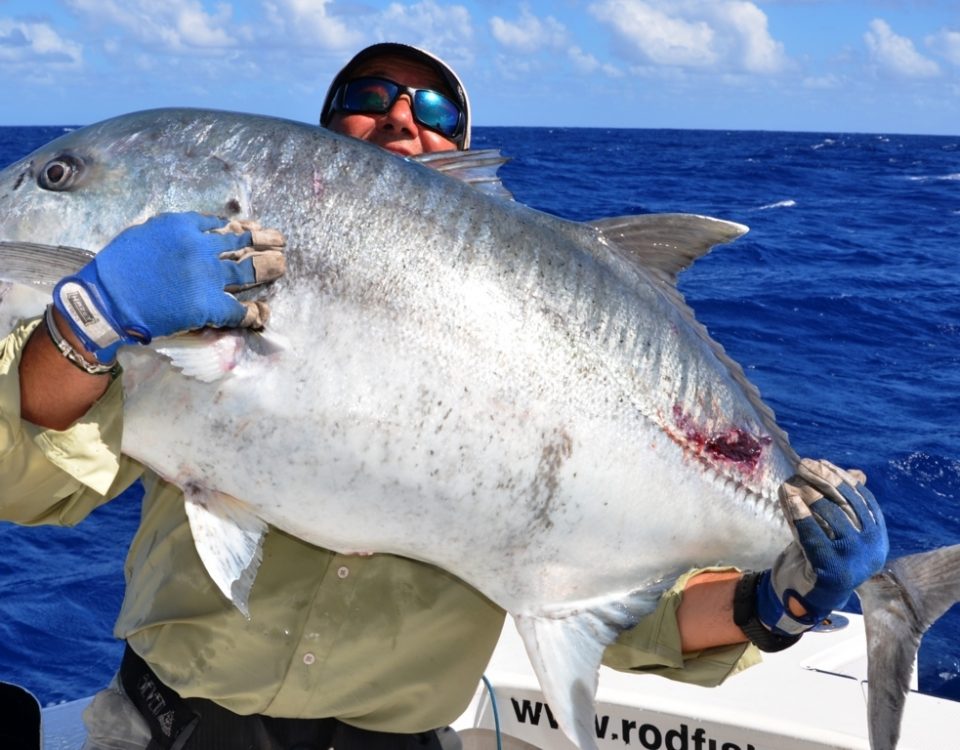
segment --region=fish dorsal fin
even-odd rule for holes
[[[645,267],[659,272],[674,284],[678,274],[717,245],[730,242],[746,233],[749,228],[740,224],[710,217],[691,214],[649,214],[607,218],[589,222],[589,225],[599,230],[604,239],[620,248],[626,255]]]
[[[221,592],[249,619],[249,596],[262,556],[262,541],[268,529],[268,525],[234,497],[189,482],[184,489],[186,511],[197,552],[211,577]]]
[[[410,160],[424,165],[469,184],[488,195],[513,200],[513,195],[503,186],[497,173],[500,166],[510,160],[495,149],[462,151],[454,150],[429,153],[410,157]]]
[[[94,257],[95,253],[79,248],[56,245],[46,245],[37,243],[0,241],[0,280],[35,287],[52,287],[62,278],[75,272],[85,265]]]
[[[786,433],[777,425],[773,411],[762,399],[758,389],[746,376],[740,364],[727,355],[721,344],[715,341],[699,321],[676,286],[678,274],[717,245],[732,241],[748,231],[746,225],[693,214],[648,214],[601,219],[581,225],[599,232],[601,243],[608,255],[605,262],[619,262],[621,271],[653,282],[664,296],[669,299],[690,327],[711,350],[742,389],[771,436],[789,460],[796,463],[800,460],[790,445]]]

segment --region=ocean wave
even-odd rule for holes
[[[955,181],[960,180],[960,173],[949,173],[951,174],[939,175],[909,175],[904,177],[907,181],[916,182],[928,182],[951,181]]]
[[[796,206],[796,201],[792,199],[788,199],[765,205],[761,206],[756,210],[764,210],[778,208],[790,208]]]

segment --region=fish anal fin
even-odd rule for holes
[[[717,245],[733,241],[748,231],[746,226],[737,223],[695,214],[671,214],[667,213],[614,217],[588,222],[589,225],[599,230],[606,241],[620,249],[626,257],[648,269],[659,271],[670,281],[675,283],[678,274]]]
[[[517,615],[515,621],[552,714],[562,730],[581,750],[595,750],[596,743],[593,725],[594,703],[599,678],[598,673],[605,645],[592,636],[589,625],[576,618],[558,619]]]
[[[637,592],[621,600],[610,601],[586,608],[541,615],[514,614],[514,620],[553,716],[566,735],[582,750],[596,750],[595,699],[599,677],[599,669],[605,649],[626,629],[635,625],[639,619],[654,609],[663,584]]]
[[[211,577],[224,596],[234,604],[249,619],[249,596],[262,556],[262,541],[269,527],[264,521],[249,510],[246,505],[232,496],[191,484],[184,490],[186,511],[197,552]]]

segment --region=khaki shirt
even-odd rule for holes
[[[185,697],[204,696],[240,714],[258,713],[286,717],[335,717],[359,727],[392,732],[417,732],[448,724],[460,714],[473,695],[501,631],[505,613],[482,594],[439,568],[384,553],[365,557],[336,554],[271,528],[264,541],[263,557],[250,598],[250,620],[241,615],[214,587],[195,550],[180,490],[120,453],[122,390],[118,379],[84,417],[64,431],[45,430],[20,419],[18,366],[21,349],[38,321],[31,321],[0,342],[0,518],[23,524],[74,525],[142,476],[145,488],[141,522],[125,561],[126,594],[114,631],[152,665],[161,679]],[[661,598],[658,609],[608,648],[603,662],[616,669],[649,672],[703,685],[714,685],[760,659],[755,648],[742,645],[683,655],[675,615],[684,582],[693,570]]]

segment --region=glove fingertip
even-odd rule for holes
[[[264,283],[278,279],[286,273],[286,258],[283,253],[272,251],[264,251],[252,257],[251,262],[253,266],[256,283]]]
[[[215,215],[196,212],[190,212],[190,215],[196,227],[201,231],[207,232],[224,227],[228,222],[226,219]]]
[[[239,261],[221,258],[220,265],[223,276],[225,291],[233,292],[246,289],[257,284],[257,271],[252,256]]]
[[[799,491],[791,486],[786,484],[781,486],[779,493],[780,504],[785,514],[790,520],[795,522],[801,519],[810,517],[811,514],[808,505],[804,501]]]
[[[234,234],[230,233],[223,235],[230,247],[230,249],[239,249],[252,246],[253,244],[253,238],[251,230],[248,230],[238,234]]]
[[[819,460],[805,457],[800,459],[798,468],[801,468],[813,473],[818,473],[822,462]]]
[[[224,292],[220,301],[210,308],[207,325],[218,328],[235,328],[240,327],[246,313],[246,309],[244,305],[231,294]]]
[[[269,316],[269,308],[267,303],[259,301],[250,301],[242,303],[245,308],[245,314],[243,319],[240,324],[241,327],[253,330],[260,330],[265,327]]]
[[[849,503],[837,503],[829,498],[825,498],[810,506],[814,516],[827,535],[832,539],[848,535],[851,529],[858,532],[862,530],[862,526],[855,510]]]
[[[269,314],[269,306],[263,301],[248,301],[242,302],[226,292],[224,296],[225,300],[221,315],[215,320],[211,320],[210,325],[221,328],[243,328],[255,330],[259,330],[265,327]]]
[[[251,246],[251,233],[247,231],[241,234],[234,234],[230,232],[221,233],[217,232],[208,235],[211,249],[219,256],[223,256]],[[220,259],[226,262],[232,260],[228,257]]]

